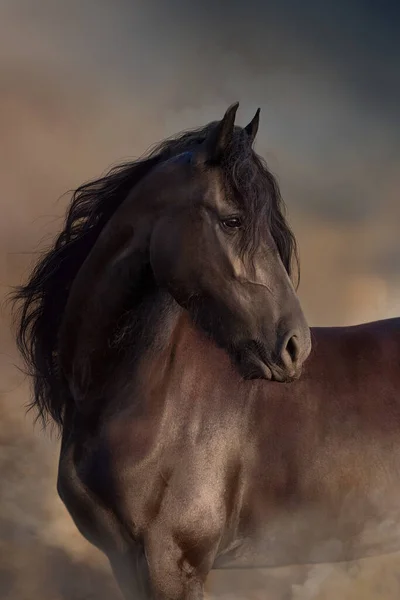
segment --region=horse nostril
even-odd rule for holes
[[[311,339],[309,333],[300,329],[293,329],[288,331],[279,339],[278,352],[276,356],[276,366],[284,378],[283,381],[296,379],[301,375],[302,366],[307,358],[311,350]]]
[[[289,368],[297,365],[300,356],[301,350],[298,336],[293,333],[289,333],[285,338],[282,347],[281,354],[281,358],[285,366]]]
[[[298,339],[296,335],[292,335],[287,342],[286,346],[286,350],[288,353],[293,363],[296,363],[298,359],[300,353],[299,348]]]

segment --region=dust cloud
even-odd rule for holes
[[[218,27],[218,14],[209,26],[210,45],[199,46],[206,23],[200,14],[194,16],[200,32],[182,34],[182,49],[175,42],[173,26],[155,3],[97,2],[62,2],[5,0],[0,10],[0,208],[0,289],[2,305],[0,338],[0,597],[5,600],[116,600],[120,597],[103,556],[81,539],[55,492],[58,440],[44,436],[25,409],[29,395],[11,334],[9,307],[3,303],[10,288],[25,279],[37,252],[56,232],[68,201],[65,192],[102,173],[112,165],[141,154],[148,146],[174,132],[218,118],[232,101],[242,100],[238,119],[245,124],[260,103],[264,115],[257,146],[279,178],[300,249],[302,268],[300,296],[311,324],[346,324],[393,316],[400,312],[400,251],[398,228],[400,220],[398,131],[388,109],[384,111],[371,100],[363,102],[328,61],[326,70],[311,47],[285,28],[285,19],[277,13],[263,32],[257,26],[254,39],[262,37],[269,52],[278,44],[275,61],[268,55],[261,59],[234,21],[232,26],[243,46],[233,47],[230,37]],[[399,593],[398,567],[400,556],[394,555],[339,565],[325,565],[211,575],[207,587],[210,598],[250,598],[278,600],[395,599]],[[297,72],[290,71],[290,63],[296,58]]]

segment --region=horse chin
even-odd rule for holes
[[[301,374],[301,370],[294,372],[289,373],[278,370],[273,369],[272,372],[272,381],[280,383],[291,383],[295,381],[300,378]]]

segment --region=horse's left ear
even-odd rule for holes
[[[239,101],[229,107],[221,121],[216,126],[212,131],[206,141],[207,162],[212,163],[219,163],[229,144],[233,136],[235,119],[236,113],[239,106]]]
[[[259,125],[260,112],[260,108],[258,108],[255,115],[249,124],[244,128],[250,139],[250,144],[252,144],[253,143],[258,131]]]

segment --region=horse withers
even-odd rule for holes
[[[21,307],[18,325],[18,344],[31,369],[34,383],[34,405],[45,422],[50,419],[60,427],[62,435],[58,481],[59,493],[80,532],[107,555],[125,598],[156,598],[160,600],[202,599],[204,581],[211,568],[249,567],[348,559],[397,548],[400,418],[399,386],[400,328],[398,319],[350,328],[311,329],[311,335],[290,278],[297,259],[295,240],[286,222],[277,182],[252,147],[258,126],[259,112],[245,129],[233,125],[237,105],[233,105],[222,120],[163,142],[144,159],[119,167],[100,180],[84,185],[74,193],[63,230],[15,296]]]

